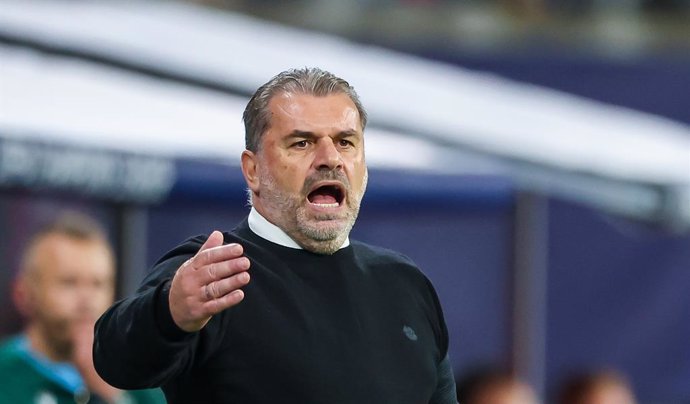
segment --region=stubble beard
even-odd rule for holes
[[[74,345],[70,333],[71,326],[72,322],[66,319],[49,319],[43,318],[37,322],[37,328],[42,337],[52,359],[60,361],[69,361],[73,355]]]
[[[266,210],[270,220],[284,231],[303,248],[314,253],[330,255],[339,250],[353,227],[358,215],[362,198],[366,189],[369,173],[365,173],[360,193],[354,193],[347,178],[341,171],[320,171],[307,178],[301,192],[297,194],[287,192],[279,188],[275,179],[267,169],[260,172],[262,205]],[[314,183],[325,180],[338,180],[344,185],[346,197],[345,201],[347,208],[344,213],[336,214],[323,213],[309,216],[307,208],[307,192]]]

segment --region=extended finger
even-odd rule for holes
[[[239,257],[243,254],[243,250],[242,246],[236,243],[232,243],[230,244],[218,246],[199,251],[193,258],[193,268],[198,269],[208,265],[228,260]]]
[[[204,294],[207,298],[207,300],[212,300],[223,296],[246,285],[250,279],[250,274],[246,272],[242,272],[238,274],[218,281],[212,282],[204,286]]]
[[[240,257],[204,266],[204,269],[198,272],[198,277],[200,284],[205,284],[223,279],[248,270],[250,266],[250,262],[248,258],[244,257]]]
[[[205,307],[208,311],[210,315],[214,315],[220,312],[241,302],[244,298],[244,292],[240,289],[238,289],[216,299],[211,300],[205,303]]]
[[[214,230],[208,237],[207,239],[201,247],[199,251],[203,251],[207,249],[215,247],[220,246],[223,244],[223,235],[220,231]]]
[[[203,293],[203,297],[204,297],[206,301],[212,300],[215,298],[216,292],[213,290],[215,286],[212,284],[207,284],[202,287]]]

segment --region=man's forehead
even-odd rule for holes
[[[80,256],[73,259],[76,261],[102,259],[111,262],[113,257],[106,241],[98,238],[76,238],[66,235],[58,233],[49,233],[36,240],[31,252],[34,260],[38,260],[43,261],[42,264],[53,264],[61,260],[69,260],[71,254],[78,250]]]
[[[273,96],[269,102],[269,109],[276,109],[284,111],[293,111],[308,108],[314,111],[332,109],[337,109],[348,110],[348,113],[354,113],[359,119],[359,112],[355,104],[349,96],[345,93],[337,92],[324,95],[316,95],[298,92],[282,92]]]
[[[353,132],[361,134],[362,130],[359,112],[349,96],[343,93],[337,93],[324,96],[317,96],[299,93],[282,93],[271,99],[269,106],[271,114],[269,127],[278,130],[284,134],[294,131],[312,132],[316,131],[339,132]]]

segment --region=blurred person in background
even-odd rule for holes
[[[623,376],[616,372],[612,371],[602,371],[593,373],[578,375],[567,380],[560,391],[558,397],[557,404],[636,404],[635,396],[631,386]]]
[[[113,253],[104,232],[97,223],[90,218],[73,212],[67,212],[40,230],[32,237],[23,253],[13,292],[13,300],[26,322],[23,333],[3,341],[0,347],[0,403],[25,404],[107,403],[152,404],[165,402],[161,392],[151,390],[132,392],[125,392],[110,386],[99,377],[94,368],[92,354],[94,321],[113,303],[115,270]]]
[[[472,372],[459,381],[457,385],[457,389],[458,401],[463,404],[539,404],[539,400],[532,387],[522,381],[510,372],[493,368],[486,368]]]
[[[448,352],[448,333],[438,298],[430,282],[409,259],[397,253],[348,239],[366,188],[368,175],[364,150],[366,114],[353,88],[346,81],[316,67],[283,71],[257,90],[244,111],[246,149],[241,156],[242,170],[249,190],[252,207],[247,218],[232,231],[193,238],[163,256],[134,295],[116,304],[97,323],[94,350],[96,368],[106,380],[120,387],[162,386],[170,403],[241,403],[264,404],[345,403],[456,404],[455,387]]]

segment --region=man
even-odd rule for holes
[[[599,371],[601,372],[586,373],[572,377],[564,383],[559,395],[558,404],[636,404],[636,399],[634,393],[630,385],[623,376],[614,371]]]
[[[76,214],[66,214],[50,225],[45,227],[33,237],[23,255],[13,294],[16,305],[27,320],[26,331],[0,345],[0,403],[54,404],[73,403],[125,403],[136,404],[163,403],[164,399],[160,391],[124,392],[109,385],[98,376],[94,368],[91,350],[93,342],[93,329],[96,319],[112,304],[114,292],[114,264],[112,252],[103,232],[87,218]]]
[[[448,356],[448,336],[438,299],[429,281],[407,258],[395,253],[348,240],[367,184],[363,133],[367,116],[353,88],[345,81],[317,68],[285,71],[258,89],[245,109],[246,148],[240,160],[253,207],[247,220],[229,233],[213,232],[208,237],[195,237],[163,256],[135,295],[108,310],[97,325],[94,349],[97,370],[108,382],[123,388],[162,386],[169,403],[396,403],[455,403],[454,383]]]
[[[479,370],[469,375],[458,383],[458,399],[464,404],[538,404],[539,400],[533,388],[518,378],[513,373],[501,369],[491,368]]]

